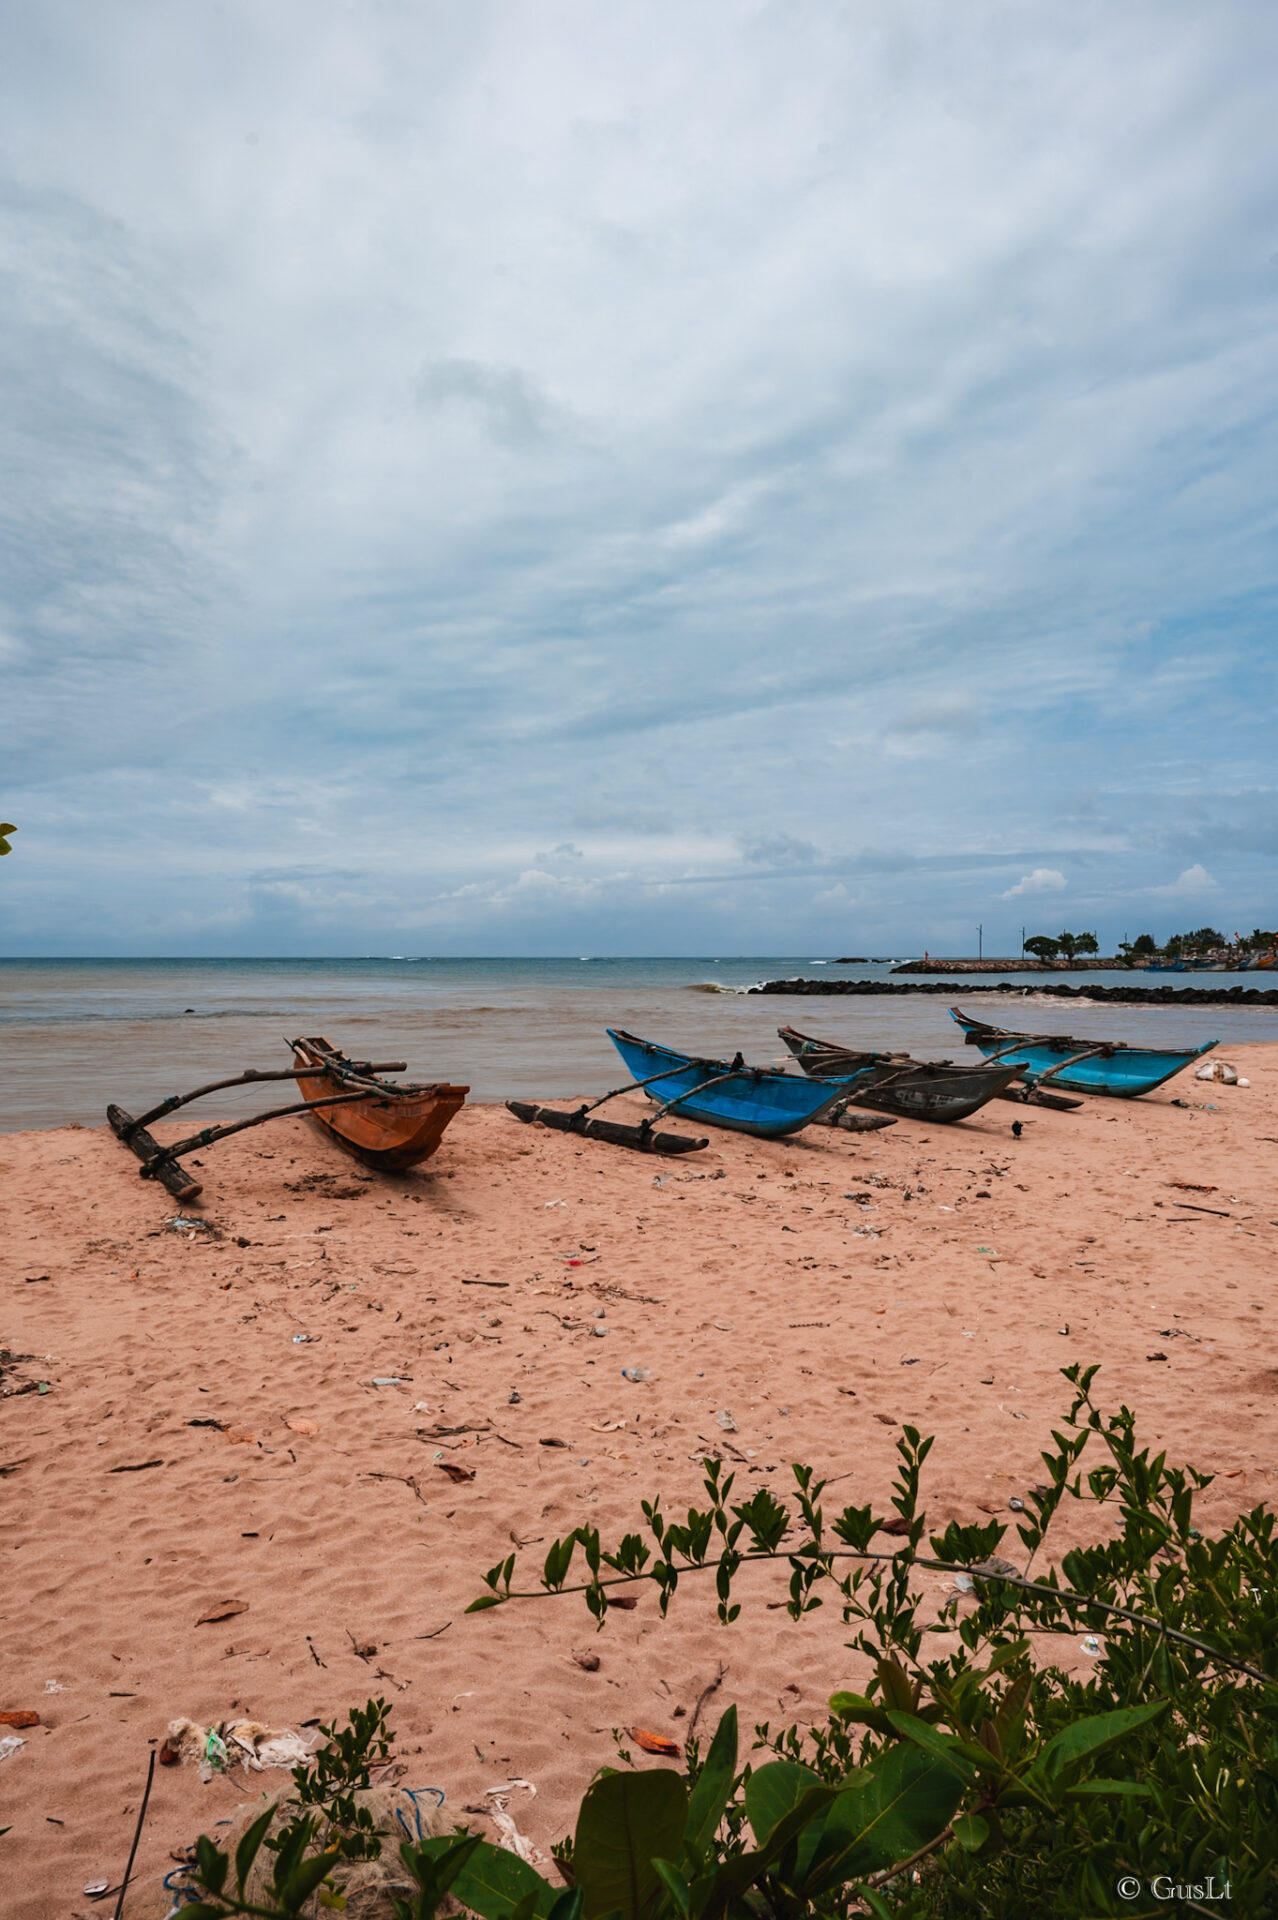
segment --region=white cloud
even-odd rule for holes
[[[0,951],[93,951],[139,927],[161,952],[171,916],[241,912],[252,871],[292,872],[313,859],[368,880],[269,895],[271,948],[350,950],[446,897],[461,952],[548,900],[546,937],[583,951],[820,946],[828,908],[795,904],[803,869],[857,886],[857,945],[909,951],[996,907],[996,879],[1023,870],[1006,903],[1058,892],[1057,857],[1101,924],[1152,877],[1226,845],[1240,913],[1264,921],[1278,868],[1270,723],[1277,295],[1267,209],[1278,156],[1271,92],[1278,10],[1128,1],[1122,8],[768,6],[385,0],[366,8],[236,0],[170,13],[63,0],[49,10],[10,8],[0,80],[0,416],[0,762],[3,815],[27,822],[0,889]],[[577,881],[519,878],[532,848]]]
[[[1218,888],[1218,883],[1201,864],[1197,863],[1183,871],[1175,881],[1161,885],[1148,886],[1139,890],[1144,894],[1166,898],[1193,897]]]
[[[1057,892],[1066,888],[1067,884],[1066,876],[1057,870],[1049,868],[1037,868],[1027,874],[1015,885],[1004,892],[1001,897],[1006,899]]]

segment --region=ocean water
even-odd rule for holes
[[[888,978],[892,961],[841,968],[830,958],[798,957],[439,959],[412,956],[339,960],[0,960],[0,1131],[102,1122],[109,1100],[137,1113],[166,1095],[245,1070],[288,1066],[287,1038],[322,1034],[355,1057],[407,1061],[410,1078],[468,1083],[474,1101],[495,1102],[510,1097],[557,1099],[602,1092],[627,1078],[604,1030],[613,1024],[713,1058],[741,1050],[756,1064],[789,1062],[775,1029],[783,1022],[857,1047],[906,1048],[922,1057],[969,1059],[942,995],[861,1000],[748,996],[748,986],[772,977]],[[1155,1045],[1278,1039],[1278,1010],[1137,1008],[1053,1002],[1029,988],[1020,996],[991,996],[972,985],[963,989],[962,1005],[1012,1027],[1093,1034]],[[259,1111],[290,1098],[290,1082],[281,1088],[235,1090],[201,1102],[196,1114],[222,1118]],[[1129,972],[1065,976],[1075,984],[1132,984]],[[1203,985],[1269,984],[1264,976],[1208,975]]]

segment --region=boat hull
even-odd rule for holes
[[[733,1063],[708,1061],[656,1045],[623,1030],[608,1029],[609,1035],[636,1082],[658,1080],[646,1089],[649,1098],[677,1115],[702,1123],[768,1138],[785,1137],[822,1118],[847,1099],[847,1085],[801,1079],[773,1069],[743,1067],[734,1071]],[[716,1085],[694,1094],[701,1083],[717,1075],[725,1076]],[[683,1091],[693,1096],[686,1101],[677,1097]]]
[[[807,1037],[786,1026],[777,1031],[806,1074],[816,1079],[854,1081],[854,1090],[848,1096],[853,1104],[896,1115],[947,1124],[966,1119],[1003,1092],[1021,1075],[1020,1062],[984,1067],[968,1067],[915,1061],[907,1057],[858,1052]]]
[[[1155,1090],[1220,1043],[1214,1039],[1196,1048],[1183,1050],[1133,1048],[1120,1043],[1061,1036],[1028,1036],[1005,1031],[965,1015],[953,1007],[952,1016],[964,1030],[967,1040],[988,1056],[1015,1048],[1017,1060],[1024,1061],[1023,1079],[1032,1088],[1047,1076],[1050,1087],[1120,1098],[1135,1098]],[[1097,1049],[1093,1057],[1070,1062],[1070,1055]]]
[[[311,1114],[312,1121],[341,1148],[366,1165],[385,1172],[399,1172],[428,1160],[437,1150],[447,1126],[464,1103],[469,1087],[447,1084],[399,1086],[358,1072],[325,1040],[319,1037],[292,1042],[299,1067],[322,1065],[330,1069],[321,1077],[308,1073],[297,1082],[305,1099],[356,1091],[367,1084],[370,1100]]]

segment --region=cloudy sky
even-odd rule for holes
[[[742,953],[962,951],[1015,951],[1021,928],[1129,933],[1278,921],[1274,742],[1278,352],[1278,8],[1201,0],[785,0],[410,0],[3,0],[0,23],[0,814],[20,827],[0,872],[0,953]]]

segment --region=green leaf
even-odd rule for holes
[[[537,1920],[547,1920],[558,1891],[517,1855],[484,1841],[463,1864],[452,1883],[450,1891],[462,1904],[482,1916],[482,1920],[498,1920],[531,1895]]]
[[[248,1829],[242,1837],[236,1850],[235,1863],[238,1889],[241,1896],[253,1864],[276,1811],[276,1806],[272,1803]]]
[[[765,1553],[775,1552],[786,1532],[790,1518],[788,1510],[775,1499],[767,1488],[761,1488],[749,1501],[733,1507],[730,1511],[748,1530],[755,1545]]]
[[[985,1672],[987,1676],[991,1675],[1004,1669],[1029,1652],[1029,1640],[1021,1638],[1007,1644],[995,1650],[986,1667]]]
[[[17,830],[14,824],[0,822],[0,856],[8,854],[11,850],[7,836]],[[3,1829],[7,1832],[10,1829]]]
[[[315,1835],[316,1823],[312,1817],[299,1815],[288,1822],[275,1840],[271,1843],[276,1855],[272,1883],[274,1890],[281,1894],[294,1870],[301,1864]]]
[[[912,1713],[917,1705],[918,1689],[910,1680],[903,1667],[893,1655],[888,1655],[877,1663],[876,1669],[882,1690],[885,1707],[906,1713]]]
[[[773,1830],[766,1844],[755,1852],[733,1856],[720,1866],[701,1905],[701,1920],[720,1920],[783,1854],[790,1844],[815,1819],[823,1815],[838,1793],[836,1788],[820,1785],[807,1791],[797,1805]]]
[[[1076,1721],[1065,1727],[1040,1751],[1026,1781],[1042,1784],[1059,1779],[1064,1772],[1119,1741],[1131,1732],[1150,1723],[1165,1711],[1167,1702],[1161,1701],[1148,1705],[1117,1710]]]
[[[205,1835],[200,1835],[196,1841],[196,1864],[201,1887],[216,1895],[221,1893],[229,1867],[229,1858]]]
[[[486,1610],[505,1604],[504,1599],[500,1596],[490,1593],[478,1598],[467,1606],[465,1612],[469,1614]]]
[[[800,1891],[809,1901],[855,1878],[895,1866],[934,1840],[947,1827],[963,1797],[964,1784],[950,1764],[904,1743],[891,1749],[882,1761],[837,1796],[826,1818],[822,1840]]]
[[[685,1843],[699,1853],[709,1847],[724,1815],[735,1779],[738,1742],[738,1726],[736,1705],[730,1705],[721,1718],[701,1772],[689,1797]]]
[[[529,1899],[535,1920],[548,1920],[560,1892],[518,1856],[480,1838],[459,1844],[451,1835],[429,1839],[409,1851],[434,1864],[438,1873],[438,1895],[451,1892],[456,1899],[486,1920],[503,1920]]]
[[[840,1691],[829,1697],[829,1709],[833,1716],[864,1724],[881,1733],[891,1732],[891,1724],[884,1708],[878,1703],[861,1694],[848,1691]]]
[[[1030,1674],[1024,1673],[1017,1677],[1007,1689],[995,1713],[994,1725],[1005,1754],[1011,1754],[1019,1744],[1033,1683]]]
[[[955,1837],[964,1848],[975,1853],[990,1837],[990,1828],[988,1822],[978,1814],[970,1813],[957,1817],[953,1822],[953,1832]]]
[[[677,1859],[687,1827],[688,1799],[684,1778],[669,1769],[632,1774],[611,1774],[594,1782],[581,1804],[574,1840],[573,1863],[575,1882],[582,1891],[584,1920],[593,1920],[616,1911],[623,1920],[643,1920],[656,1905],[663,1885],[652,1864],[655,1858]]]
[[[338,1854],[335,1848],[301,1861],[289,1875],[285,1884],[279,1891],[280,1904],[288,1911],[296,1913],[332,1871],[338,1860]]]
[[[568,1574],[578,1540],[578,1533],[575,1529],[563,1539],[556,1539],[548,1551],[543,1570],[543,1583],[553,1591],[561,1588]]]
[[[680,1913],[686,1916],[690,1915],[691,1901],[691,1888],[681,1872],[668,1861],[658,1858],[653,1861],[653,1868],[661,1882],[674,1901]]]
[[[895,1731],[953,1770],[968,1785],[978,1772],[1002,1773],[1004,1768],[986,1748],[945,1734],[913,1714],[892,1712],[887,1716]]]
[[[765,1765],[752,1774],[745,1787],[745,1807],[751,1828],[759,1845],[765,1845],[784,1818],[791,1814],[809,1790],[824,1785],[818,1773],[796,1762],[779,1760]]]

